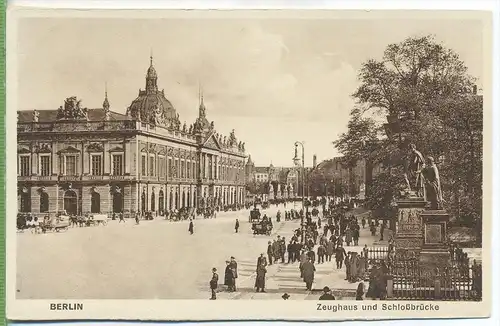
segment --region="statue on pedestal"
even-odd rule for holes
[[[424,197],[424,185],[422,175],[422,170],[425,166],[425,161],[423,156],[416,148],[415,144],[410,144],[409,148],[409,152],[407,158],[405,166],[405,171],[404,176],[408,193],[414,193],[420,197]]]
[[[422,174],[424,178],[426,194],[426,198],[430,203],[432,210],[442,209],[442,204],[443,200],[440,182],[439,172],[435,163],[433,157],[427,157],[427,162],[426,166],[422,169]]]

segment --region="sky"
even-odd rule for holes
[[[483,71],[482,40],[482,24],[478,20],[426,19],[260,19],[151,19],[23,18],[18,25],[18,110],[58,109],[67,97],[77,96],[87,108],[101,108],[106,84],[112,111],[124,112],[145,85],[145,76],[152,52],[159,87],[176,108],[182,122],[193,123],[198,113],[198,92],[201,83],[209,121],[214,121],[218,132],[227,135],[234,128],[238,140],[245,142],[247,151],[257,166],[292,166],[295,140],[304,142],[306,165],[311,165],[313,155],[317,154],[318,162],[338,155],[332,144],[340,133],[346,131],[349,114],[355,103],[351,96],[358,86],[357,75],[362,63],[372,58],[379,59],[388,44],[399,42],[410,36],[435,35],[436,39],[457,52],[468,67],[471,75],[478,78],[480,88]]]

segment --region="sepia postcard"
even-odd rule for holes
[[[300,320],[313,321],[367,319],[488,317],[491,309],[491,219],[492,13],[475,11],[217,10],[45,10],[13,7],[8,10],[7,43],[7,317],[11,320],[159,320],[182,321],[223,320]]]

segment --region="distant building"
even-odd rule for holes
[[[335,157],[321,162],[309,173],[309,191],[311,196],[315,196],[356,197],[360,199],[364,199],[366,190],[369,186],[372,177],[380,173],[382,168],[380,165],[374,166],[367,166],[365,159],[360,161],[353,167],[349,169],[342,164],[342,157]]]
[[[254,195],[265,195],[270,199],[292,198],[301,195],[299,179],[300,179],[300,169],[293,167],[276,167],[271,164],[267,167],[255,166],[255,165],[250,156],[249,156],[245,166],[245,170],[247,186],[247,190]]]

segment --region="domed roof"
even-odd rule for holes
[[[172,120],[177,118],[177,113],[170,101],[165,98],[163,91],[150,92],[144,91],[140,91],[139,95],[130,105],[128,109],[128,114],[132,117],[142,121],[157,124],[166,124],[167,120]]]
[[[157,85],[157,74],[151,57],[150,67],[148,68],[146,76],[146,86],[145,90],[139,90],[139,95],[130,105],[127,110],[127,115],[135,119],[153,124],[166,126],[169,127],[179,127],[180,123],[176,111],[170,101],[165,98],[164,91],[159,91]]]

